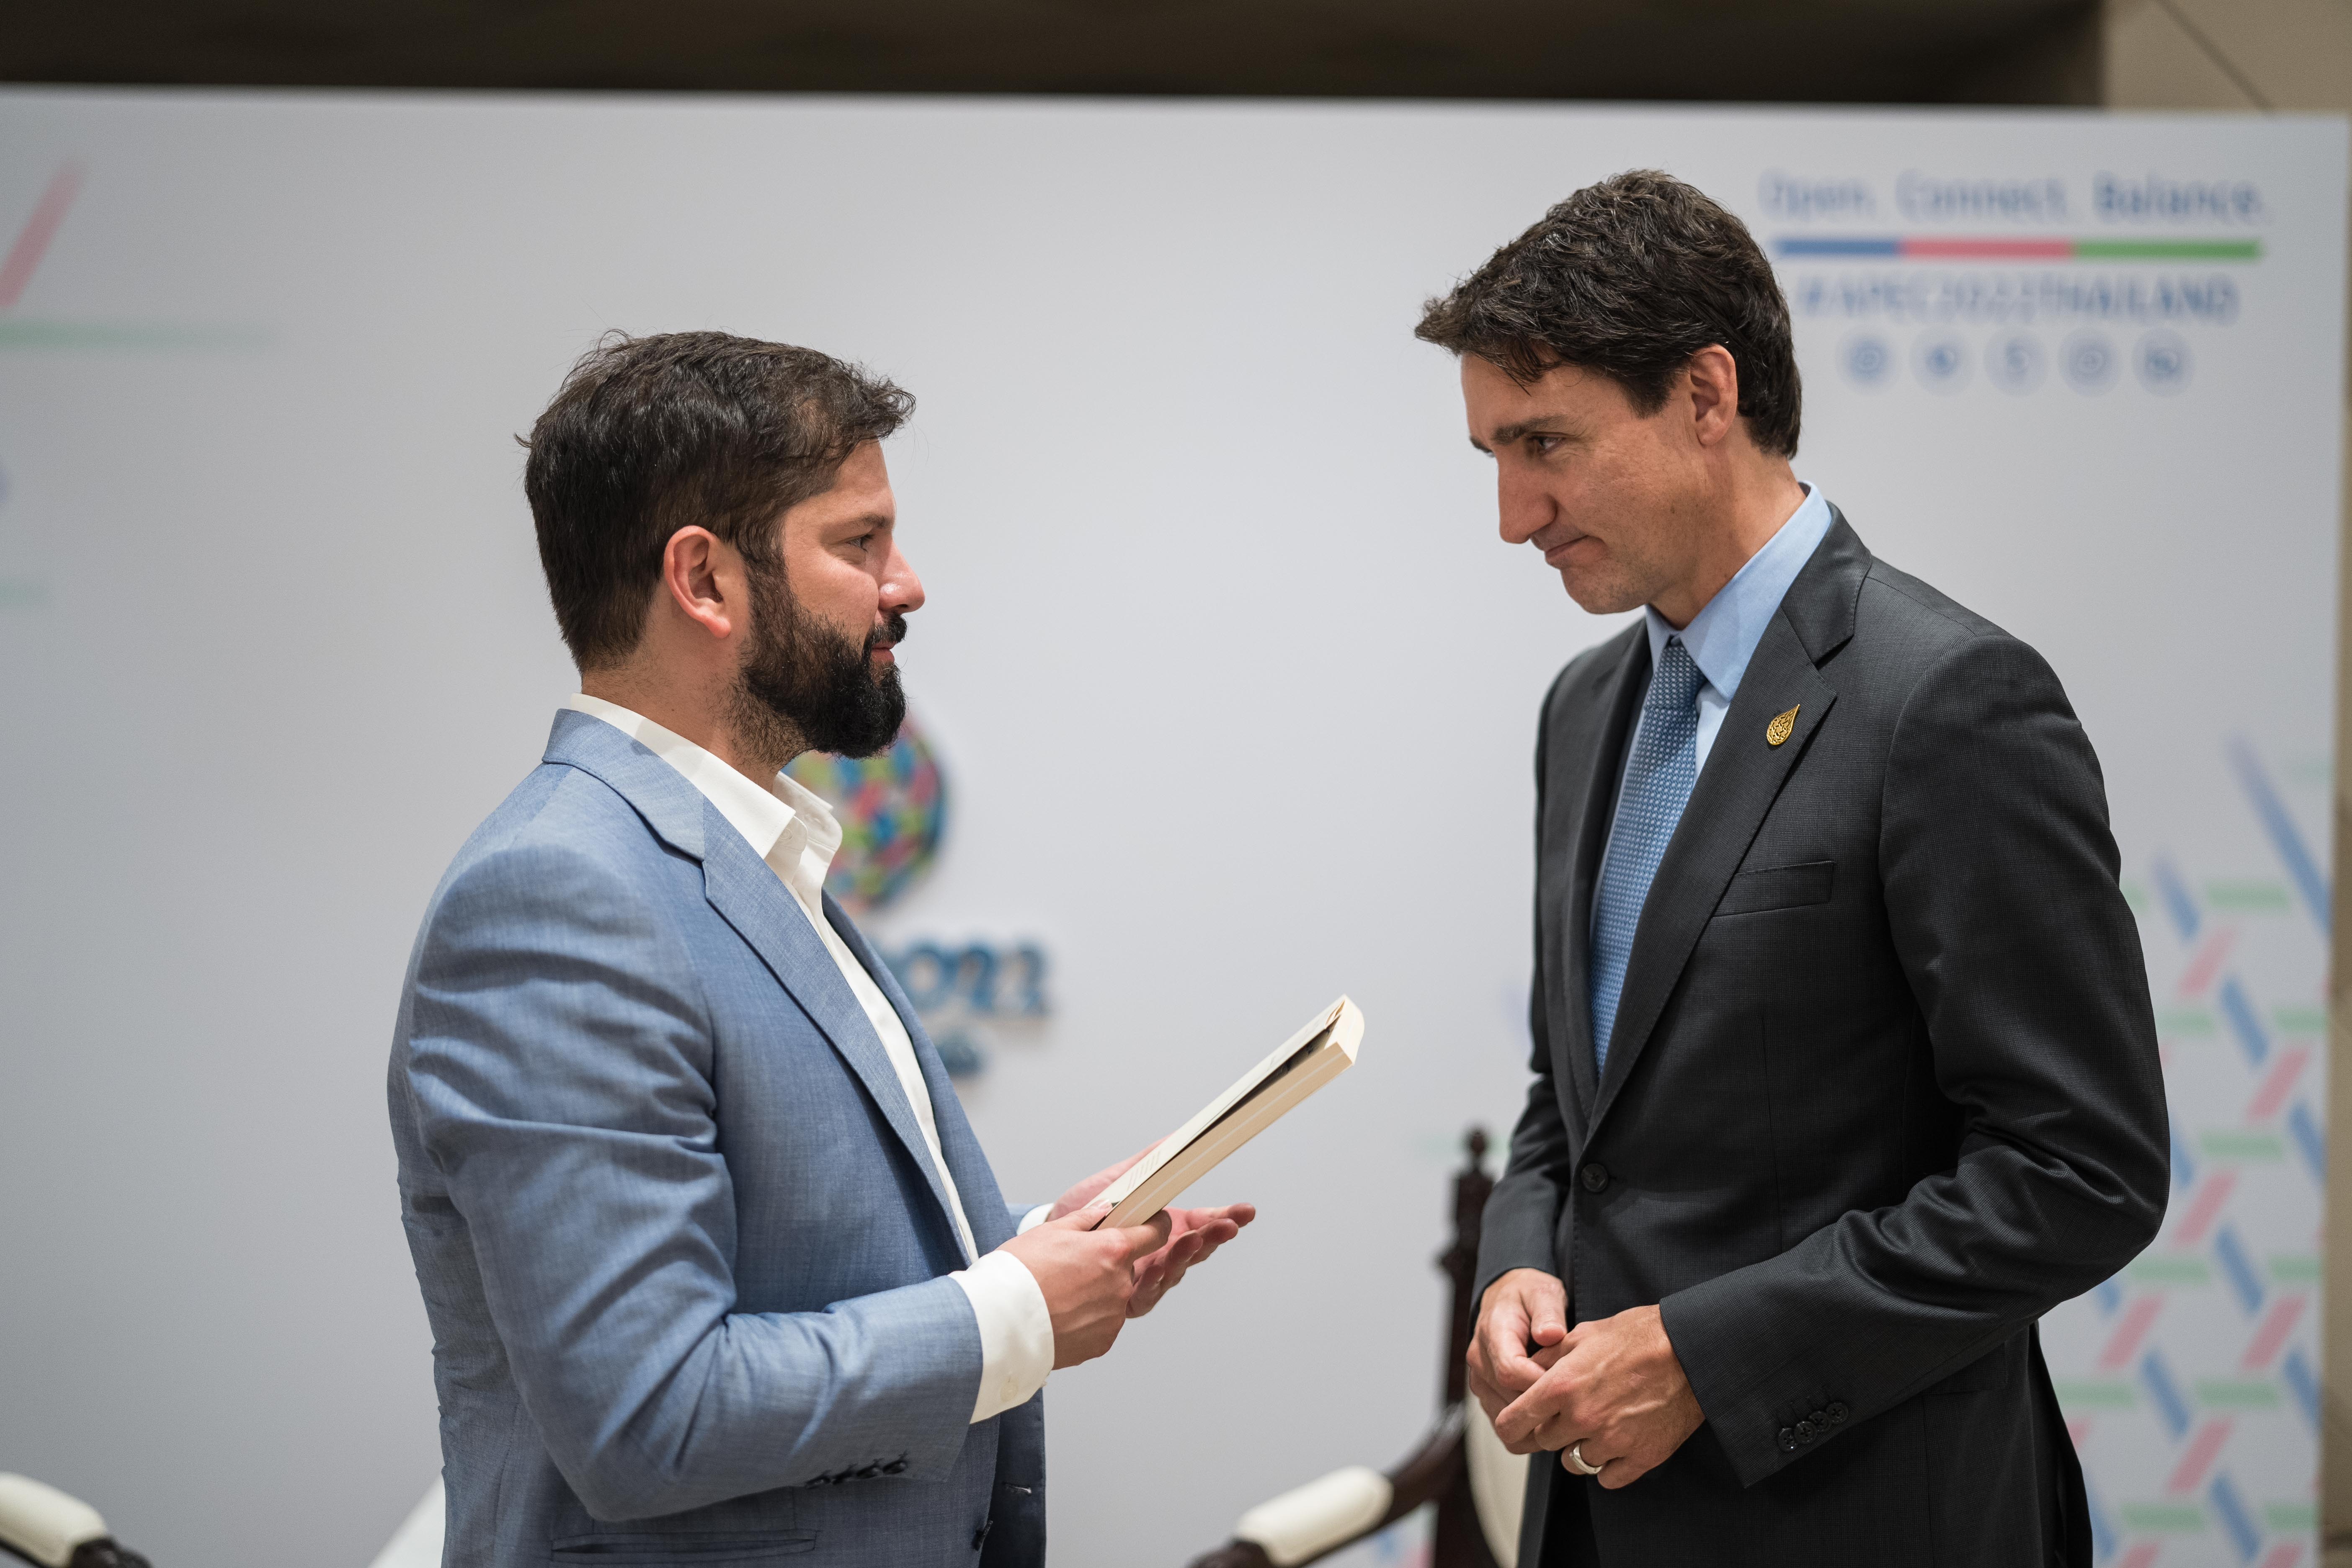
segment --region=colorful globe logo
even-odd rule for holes
[[[908,717],[891,748],[870,758],[855,759],[817,752],[803,753],[786,767],[787,774],[824,799],[840,820],[845,837],[827,876],[826,888],[852,913],[862,913],[888,905],[928,871],[936,857],[944,829],[946,797],[944,780],[935,755],[912,716]]]

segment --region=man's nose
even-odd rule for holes
[[[889,557],[886,564],[881,584],[880,607],[886,613],[910,613],[920,608],[925,601],[925,593],[920,581],[904,552],[894,539]]]
[[[1497,466],[1498,523],[1501,539],[1513,545],[1526,542],[1555,518],[1558,510],[1542,486],[1528,476],[1517,474],[1510,466]]]

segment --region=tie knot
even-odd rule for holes
[[[1644,705],[1675,712],[1695,708],[1697,691],[1705,679],[1679,637],[1671,637],[1666,641]]]

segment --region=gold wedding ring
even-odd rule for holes
[[[1590,1465],[1580,1453],[1580,1441],[1570,1445],[1567,1452],[1568,1467],[1572,1472],[1584,1477],[1599,1476],[1601,1472],[1601,1467]]]

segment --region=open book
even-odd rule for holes
[[[1100,1225],[1120,1226],[1142,1224],[1156,1215],[1190,1185],[1356,1062],[1364,1025],[1362,1013],[1345,995],[1317,1015],[1305,1026],[1160,1143],[1098,1195],[1116,1205]]]

